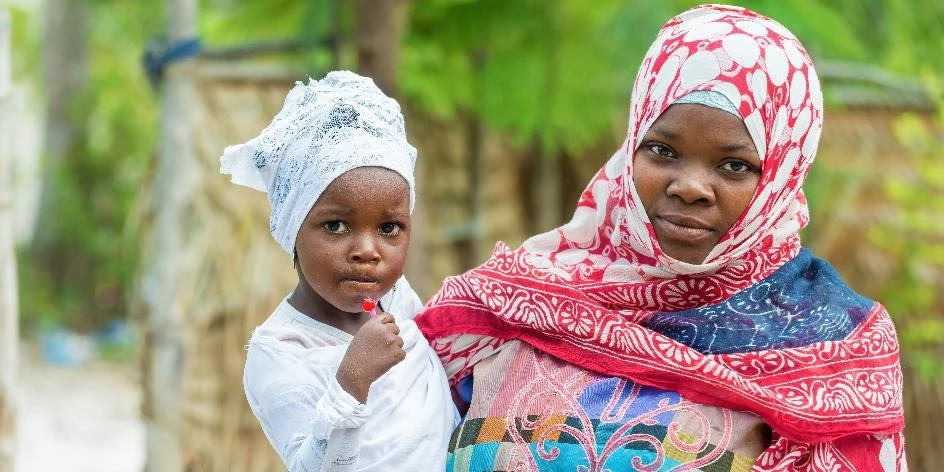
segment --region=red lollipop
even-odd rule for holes
[[[373,299],[367,296],[362,303],[362,308],[364,312],[369,312],[372,318],[376,315],[376,308],[377,302]]]

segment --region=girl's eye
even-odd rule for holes
[[[667,147],[661,144],[649,144],[648,147],[651,152],[659,156],[664,157],[674,157],[673,152]]]
[[[343,233],[348,230],[347,226],[344,222],[340,221],[328,221],[321,226],[330,233]]]
[[[381,234],[388,236],[395,236],[400,233],[401,227],[399,224],[393,223],[387,222],[389,223],[384,223],[380,226],[380,230]]]
[[[727,162],[722,165],[722,168],[727,171],[735,173],[746,173],[754,171],[754,167],[751,165],[745,162],[737,160],[733,160]]]

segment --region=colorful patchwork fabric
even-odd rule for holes
[[[629,440],[623,445],[612,449],[605,457],[601,447],[593,455],[603,456],[602,467],[612,470],[620,470],[621,464],[626,471],[630,467],[658,466],[649,470],[671,470],[700,459],[706,459],[718,446],[706,443],[706,451],[688,451],[684,445],[698,443],[697,437],[686,433],[679,433],[674,440],[667,436],[668,428],[661,426],[647,426],[643,425],[626,432],[629,436],[646,436],[646,439]],[[459,440],[451,445],[449,468],[453,470],[509,470],[496,462],[499,457],[510,456],[515,444],[505,428],[505,418],[485,418],[466,422],[453,438]],[[538,431],[533,432],[521,426],[522,420],[516,419],[520,435],[529,441],[528,454],[535,459],[534,465],[540,470],[576,470],[581,467],[590,470],[590,461],[583,444],[568,434],[561,434],[559,430],[544,441],[539,440]],[[754,459],[722,449],[719,454],[699,470],[715,472],[749,471]],[[563,419],[572,428],[579,427],[579,420],[575,418],[551,417],[548,427],[564,426],[552,423]],[[504,434],[504,440],[491,438],[488,434]],[[526,421],[537,422],[540,417],[532,416]],[[593,427],[597,428],[600,422],[594,421]],[[602,436],[603,440],[613,438]],[[463,439],[474,442],[464,443]],[[604,432],[601,428],[596,434]]]
[[[550,358],[525,345],[512,343],[493,362],[484,364],[477,372],[487,384],[494,375],[509,381],[509,376],[528,378],[520,390],[496,395],[489,406],[475,400],[465,420],[454,433],[450,443],[447,470],[460,471],[529,470],[569,471],[578,470],[670,470],[681,466],[688,469],[721,472],[749,470],[770,431],[755,416],[696,404],[682,399],[677,393],[646,387],[621,379],[590,376],[578,369]],[[503,410],[519,414],[529,411],[546,413],[521,416],[477,416],[489,410]],[[584,385],[572,399],[569,393],[576,382]],[[549,391],[555,392],[553,400],[547,397]]]

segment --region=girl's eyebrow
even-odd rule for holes
[[[317,207],[316,212],[317,214],[340,215],[348,215],[352,213],[354,209],[346,206],[332,205],[323,205]]]
[[[385,210],[382,216],[386,219],[390,219],[409,218],[409,214],[408,211],[392,210]]]

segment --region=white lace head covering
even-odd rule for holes
[[[297,234],[305,217],[329,184],[345,172],[360,167],[383,167],[398,173],[409,183],[411,212],[415,202],[415,183],[413,174],[417,151],[406,139],[403,115],[397,102],[383,93],[372,80],[348,71],[329,72],[321,81],[309,79],[309,84],[297,82],[286,98],[282,109],[260,135],[242,144],[226,147],[220,160],[222,174],[231,174],[232,182],[268,193],[271,208],[270,232],[286,253],[293,254]]]

